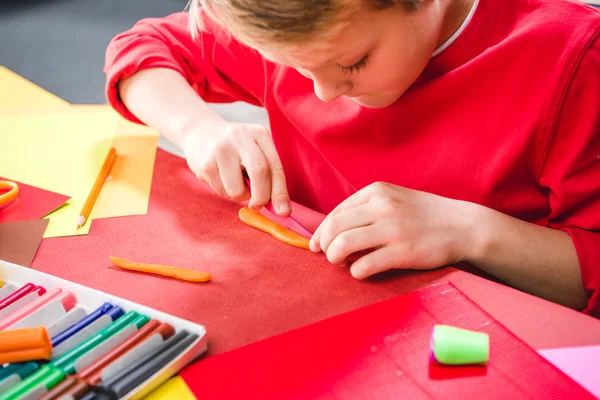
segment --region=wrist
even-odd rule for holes
[[[485,260],[493,241],[494,236],[494,232],[490,217],[494,210],[488,208],[475,203],[464,202],[465,212],[464,222],[463,227],[464,229],[461,236],[463,239],[462,260],[474,265],[481,265]]]
[[[217,124],[227,122],[217,114],[216,116],[203,116],[198,119],[198,116],[188,117],[184,117],[179,119],[175,119],[171,124],[170,130],[172,139],[170,138],[179,148],[185,152],[186,144],[190,142],[192,136],[206,134],[215,130],[211,127]]]

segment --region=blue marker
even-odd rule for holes
[[[114,306],[107,314],[112,320],[113,322],[122,316],[126,312],[119,306]]]
[[[109,315],[113,321],[114,320],[123,314],[123,310],[119,307],[107,302],[73,325],[54,336],[51,340],[53,347],[56,347],[66,340],[92,323],[104,315]]]

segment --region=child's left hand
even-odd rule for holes
[[[311,250],[317,252],[322,250],[332,264],[341,264],[358,257],[350,269],[353,276],[362,279],[377,273],[394,268],[405,269],[430,269],[456,263],[465,259],[470,243],[471,228],[475,213],[473,208],[476,204],[446,198],[428,193],[409,189],[386,183],[374,183],[352,195],[332,211],[321,224],[314,234],[310,244]]]

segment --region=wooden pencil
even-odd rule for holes
[[[102,188],[109,174],[117,155],[115,147],[111,147],[107,155],[100,171],[78,218],[78,229],[82,227],[86,222]]]

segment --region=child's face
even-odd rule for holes
[[[346,96],[363,106],[373,108],[385,107],[395,102],[414,82],[424,69],[439,41],[441,25],[441,13],[434,7],[426,7],[412,13],[407,12],[400,7],[377,11],[367,10],[353,17],[345,27],[330,40],[311,43],[292,49],[277,47],[259,50],[267,59],[295,68],[303,75],[313,80],[315,93],[322,101],[331,101],[341,96]]]

